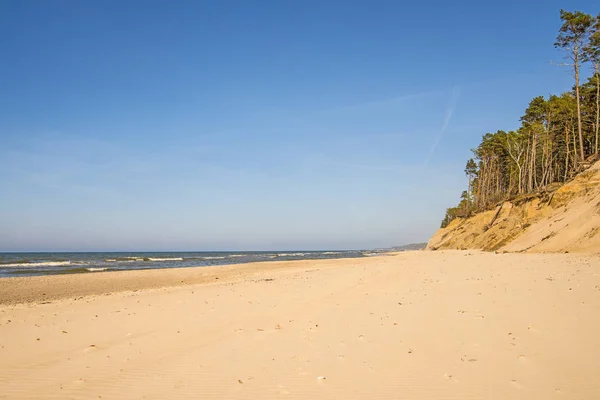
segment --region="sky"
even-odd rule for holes
[[[0,7],[0,251],[69,251],[363,249],[426,241],[438,228],[446,208],[455,205],[466,186],[464,165],[484,133],[517,128],[525,107],[533,97],[566,91],[573,85],[568,70],[549,64],[563,57],[553,46],[560,23],[560,8],[600,13],[596,1],[388,1],[318,0],[128,1],[5,0]]]

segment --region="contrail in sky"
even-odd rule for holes
[[[459,87],[454,87],[450,98],[448,104],[443,124],[430,149],[425,160],[425,165],[428,165],[431,158],[435,152],[438,145],[446,131],[451,119],[453,114],[456,109],[458,101],[460,97],[460,91]]]

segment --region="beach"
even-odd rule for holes
[[[271,398],[312,399],[600,399],[600,257],[580,254],[504,254],[450,250],[402,252],[363,258],[252,263],[226,266],[110,272],[0,279],[0,399],[267,399]]]

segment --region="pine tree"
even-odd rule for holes
[[[600,116],[600,14],[595,18],[595,23],[591,31],[588,43],[584,50],[584,61],[592,62],[594,73],[593,77],[590,79],[595,87],[596,91],[595,96],[595,127],[594,125],[595,139],[594,143],[595,149],[594,154],[598,157],[599,146]]]
[[[585,50],[588,46],[590,36],[596,19],[590,15],[579,11],[569,12],[561,9],[560,14],[560,18],[563,22],[555,43],[555,47],[563,49],[567,54],[567,58],[572,62],[571,66],[573,67],[575,83],[575,92],[577,104],[578,130],[580,155],[582,162],[585,158],[583,144],[583,138],[580,97],[580,84],[579,86],[581,64],[585,59]]]

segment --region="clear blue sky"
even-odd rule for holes
[[[598,1],[306,1],[57,1],[0,1],[0,251],[43,250],[206,250],[371,248],[426,240],[437,229],[446,207],[455,205],[465,185],[464,164],[484,132],[514,128],[531,97],[564,91],[572,85],[568,72],[547,62],[562,59],[553,46],[559,24],[559,8],[599,13]]]

